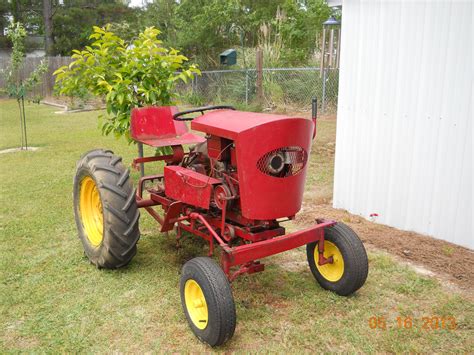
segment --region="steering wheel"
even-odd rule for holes
[[[182,121],[190,121],[194,119],[194,117],[181,117],[181,116],[197,112],[201,112],[203,115],[205,111],[221,109],[225,109],[236,110],[233,106],[225,105],[217,105],[215,106],[209,106],[201,107],[189,110],[178,112],[173,115],[173,120]]]

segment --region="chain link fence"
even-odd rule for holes
[[[338,93],[338,79],[339,73],[338,69],[326,69],[321,73],[319,68],[264,68],[262,74],[262,103],[263,108],[293,110],[298,111],[304,108],[309,110],[312,97],[317,97],[320,112],[327,114],[336,114]],[[179,85],[178,90],[184,100],[192,104],[214,104],[218,103],[241,104],[249,105],[258,102],[257,93],[257,73],[255,69],[246,70],[227,70],[203,71],[201,76],[196,76],[191,83]]]
[[[260,103],[257,96],[257,73],[256,69],[238,70],[225,70],[203,71],[201,75],[195,77],[191,82],[178,84],[177,90],[181,97],[183,102],[194,106],[212,104],[225,103],[235,105],[251,105],[258,104],[265,109],[277,109],[289,111],[305,111],[310,109],[312,97],[317,97],[319,111],[325,114],[336,114],[338,91],[338,83],[339,69],[327,69],[321,72],[319,68],[308,67],[306,68],[264,68],[262,72],[262,97]],[[71,57],[48,57],[49,68],[43,77],[42,82],[29,94],[29,98],[52,98],[54,91],[54,77],[52,73],[61,66],[71,63]],[[25,78],[38,65],[42,58],[26,58],[22,73]],[[0,59],[0,70],[8,68],[9,59]],[[0,75],[0,89],[5,85]]]

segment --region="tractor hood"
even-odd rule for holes
[[[266,124],[272,122],[290,119],[293,119],[288,116],[268,114],[230,110],[215,110],[194,119],[191,124],[192,129],[235,141],[240,133]]]
[[[291,216],[298,212],[301,206],[308,160],[314,126],[311,120],[286,116],[227,110],[216,110],[193,120],[191,127],[196,130],[234,141],[236,152],[241,208],[243,216],[250,219],[267,220]],[[280,160],[285,162],[285,169],[276,174],[270,163],[277,154]]]

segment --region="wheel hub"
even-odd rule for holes
[[[324,251],[323,256],[331,261],[322,265],[320,265],[318,261],[319,259],[318,248],[315,248],[314,255],[316,267],[322,276],[329,281],[334,282],[339,281],[342,277],[344,273],[344,262],[342,254],[335,244],[325,239],[324,244]]]
[[[208,323],[208,310],[207,303],[202,290],[198,283],[194,280],[190,279],[186,281],[184,290],[185,302],[187,311],[194,325],[199,329],[205,329]]]
[[[103,218],[102,203],[100,197],[100,195],[95,182],[91,177],[87,176],[82,180],[80,190],[80,197],[79,206],[82,223],[86,234],[90,244],[96,247],[102,243],[103,237]]]

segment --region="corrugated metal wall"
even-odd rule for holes
[[[472,73],[472,4],[468,1],[363,1],[352,0],[343,2],[341,63],[339,93],[335,171],[334,206],[368,218],[371,213],[378,213],[377,222],[439,238],[474,249],[472,170]]]

